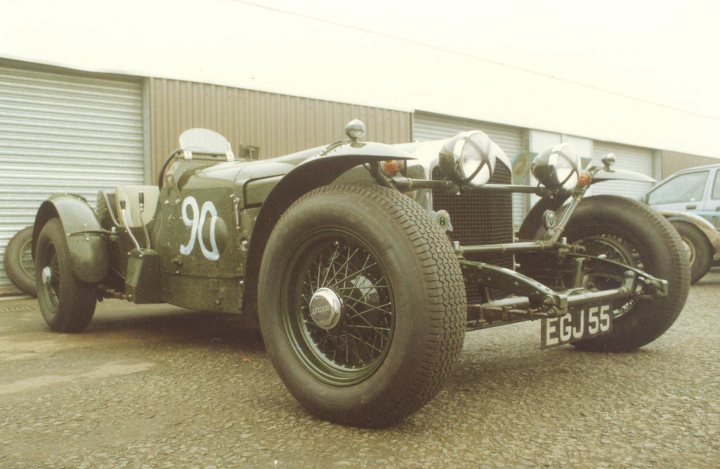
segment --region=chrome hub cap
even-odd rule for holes
[[[332,290],[328,288],[320,288],[315,292],[311,298],[309,306],[310,312],[310,316],[314,323],[319,327],[326,330],[332,329],[339,323],[342,309],[342,302],[338,295]]]
[[[48,286],[50,283],[52,279],[52,270],[50,266],[46,266],[42,269],[41,274],[41,276],[42,282],[44,286]]]

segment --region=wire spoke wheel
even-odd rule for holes
[[[657,339],[673,324],[683,307],[687,298],[690,276],[686,255],[679,235],[669,222],[660,215],[638,201],[617,196],[601,195],[584,198],[574,213],[566,229],[565,234],[569,242],[584,246],[586,254],[601,257],[637,268],[654,276],[668,281],[667,296],[653,299],[638,297],[627,300],[618,300],[611,303],[614,319],[611,333],[579,341],[572,344],[577,348],[585,351],[608,352],[625,352],[635,350]],[[603,290],[620,287],[624,281],[618,274],[597,270],[588,272],[588,287]]]
[[[35,265],[35,282],[39,306],[44,319],[52,330],[62,332],[79,332],[86,328],[93,316],[96,304],[96,288],[95,284],[86,283],[79,280],[72,271],[72,266],[65,233],[59,219],[53,218],[46,223],[41,230],[37,241]]]
[[[286,304],[284,319],[285,329],[301,361],[315,377],[323,381],[337,385],[353,385],[370,376],[383,360],[390,346],[395,323],[394,301],[391,287],[384,269],[376,255],[356,237],[341,231],[331,230],[316,234],[303,243],[292,258],[286,272],[284,300]]]
[[[60,287],[60,275],[61,275],[56,251],[54,245],[48,245],[48,260],[47,265],[43,267],[41,274],[43,282],[43,294],[47,295],[47,299],[56,307],[59,305]]]
[[[644,270],[645,266],[642,256],[635,243],[626,238],[616,234],[606,233],[583,237],[574,243],[585,247],[585,253],[594,256],[601,256],[609,260],[618,262]],[[624,281],[623,276],[612,275],[605,273],[594,273],[590,276],[595,287],[601,290],[611,289],[621,287]],[[618,318],[632,309],[635,300],[617,301],[613,303],[613,317]]]
[[[423,208],[402,193],[383,187],[354,184],[333,184],[313,190],[293,203],[278,221],[269,238],[258,277],[258,315],[264,342],[273,365],[289,391],[311,413],[337,423],[368,427],[377,427],[392,424],[416,411],[436,395],[461,352],[466,315],[466,298],[461,270],[448,238]]]

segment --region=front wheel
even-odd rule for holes
[[[91,320],[96,306],[96,286],[79,280],[72,271],[70,254],[64,230],[59,218],[53,218],[44,225],[39,235],[36,247],[35,266],[35,273],[37,296],[42,315],[51,330],[59,332],[79,332],[85,329]]]
[[[571,218],[565,233],[569,241],[584,246],[587,254],[600,256],[636,267],[656,277],[669,281],[669,291],[666,297],[653,300],[641,299],[617,302],[612,306],[614,318],[613,331],[609,334],[573,343],[578,349],[590,351],[624,352],[634,350],[653,341],[664,333],[676,320],[685,303],[689,291],[690,273],[684,247],[676,231],[668,221],[645,205],[635,200],[614,196],[593,196],[583,200]],[[608,280],[595,286],[601,289],[618,287],[619,283]]]
[[[448,239],[419,205],[399,192],[375,186],[351,185],[330,185],[308,193],[287,210],[270,236],[261,267],[259,282],[259,318],[264,341],[274,366],[290,392],[311,412],[320,417],[338,423],[369,427],[389,425],[417,410],[437,393],[459,354],[463,343],[466,308],[462,274]]]

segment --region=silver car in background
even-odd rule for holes
[[[715,164],[690,168],[676,172],[656,185],[645,197],[646,202],[665,216],[678,231],[687,249],[691,268],[691,279],[693,283],[701,279],[720,258],[720,192],[720,164]]]

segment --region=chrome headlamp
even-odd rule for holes
[[[541,184],[550,189],[562,189],[569,190],[575,188],[579,182],[580,164],[580,159],[578,155],[576,147],[570,143],[561,143],[543,151],[534,158],[532,165],[532,172]]]
[[[461,185],[473,184],[480,185],[488,182],[495,168],[496,156],[492,149],[492,140],[483,132],[479,131],[461,132],[450,140],[443,146],[439,156],[439,167],[447,177],[454,182]]]

